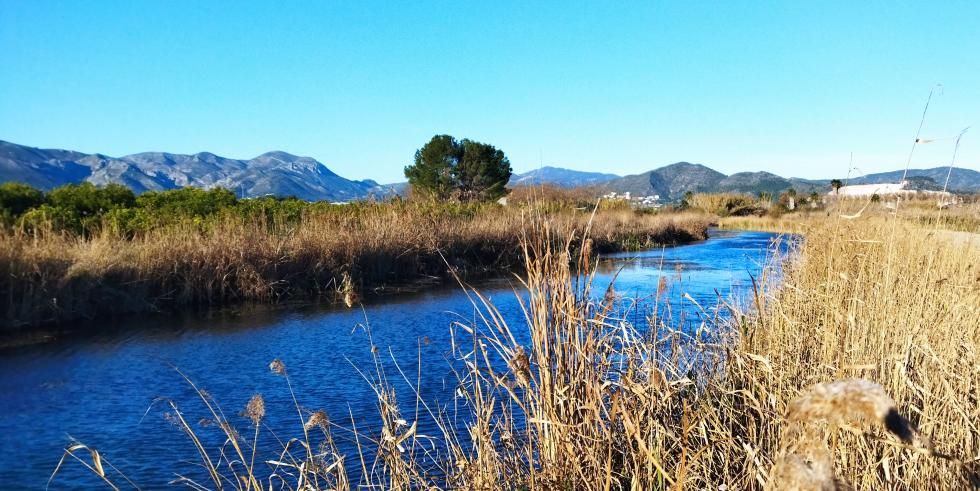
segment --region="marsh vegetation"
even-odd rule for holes
[[[377,397],[377,433],[355,435],[359,451],[344,454],[335,443],[340,424],[296,399],[297,435],[268,456],[242,435],[263,433],[261,394],[243,409],[244,418],[225,416],[205,390],[196,391],[217,424],[202,430],[183,420],[176,423],[196,443],[200,431],[218,431],[225,443],[218,448],[199,447],[203,487],[257,489],[266,487],[340,489],[356,485],[399,489],[422,488],[522,489],[701,489],[723,485],[731,489],[836,489],[847,484],[857,489],[965,488],[976,484],[980,436],[977,388],[980,384],[980,250],[955,246],[922,226],[884,214],[848,220],[838,214],[796,217],[805,237],[774,283],[761,276],[748,304],[724,304],[730,314],[695,331],[678,329],[669,317],[652,317],[642,330],[620,315],[614,290],[592,291],[589,233],[551,215],[537,214],[523,224],[524,320],[506,320],[480,292],[469,289],[476,316],[458,323],[450,350],[460,365],[455,413],[428,405],[412,371],[426,368],[407,359],[395,370],[374,350],[375,367],[363,372]],[[271,366],[292,394],[291,371],[276,359]],[[65,455],[93,465],[87,447],[75,446]],[[738,226],[781,227],[783,222],[754,220]],[[397,393],[395,379],[409,381],[409,394]]]

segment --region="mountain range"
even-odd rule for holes
[[[292,196],[308,200],[346,201],[390,194],[392,189],[370,180],[356,181],[340,177],[315,159],[277,151],[265,153],[249,160],[232,159],[205,152],[190,155],[155,152],[141,153],[119,157],[54,149],[41,149],[0,141],[0,181],[19,181],[45,190],[66,184],[87,181],[97,185],[112,183],[124,184],[137,193],[154,190],[164,190],[190,186],[205,188],[223,187],[231,190],[243,197],[255,197],[267,195]]]
[[[567,188],[598,185],[621,177],[615,174],[578,171],[549,166],[545,166],[522,174],[514,174],[510,180],[509,186],[541,185],[546,184]]]
[[[138,193],[191,186],[205,188],[221,187],[229,189],[244,197],[274,196],[293,196],[308,200],[344,201],[401,194],[407,190],[405,183],[383,185],[371,180],[350,180],[337,175],[321,162],[309,157],[302,157],[279,151],[268,152],[248,160],[231,159],[205,152],[188,155],[157,152],[149,152],[117,157],[56,149],[39,149],[0,140],[0,182],[18,181],[46,190],[65,184],[87,181],[97,185],[112,183],[124,184]],[[829,191],[830,179],[816,180],[783,177],[767,172],[742,172],[726,175],[701,164],[678,162],[640,174],[623,176],[605,173],[578,171],[548,166],[512,176],[510,186],[551,184],[561,187],[592,186],[603,192],[630,193],[634,196],[659,195],[662,201],[678,200],[687,192],[777,193],[792,188],[801,193]],[[940,189],[950,168],[937,167],[926,169],[909,169],[908,176],[918,189]],[[954,167],[949,180],[951,191],[980,192],[980,171]],[[901,170],[841,180],[853,184],[896,182],[902,177]]]
[[[701,164],[679,162],[636,175],[618,176],[611,174],[601,174],[549,167],[542,168],[512,177],[510,185],[549,184],[561,187],[573,187],[585,185],[595,186],[605,192],[630,193],[634,196],[659,195],[663,201],[679,200],[687,192],[728,192],[756,194],[760,192],[768,192],[774,195],[791,188],[801,193],[828,192],[832,179],[817,179],[785,178],[769,172],[742,172],[726,175]],[[927,169],[909,169],[907,177],[915,189],[941,189],[950,167],[936,167]],[[980,172],[970,169],[953,167],[948,185],[951,190],[965,192],[980,192]],[[840,180],[849,184],[868,184],[897,182],[901,179],[903,171],[899,170]]]

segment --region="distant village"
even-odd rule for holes
[[[962,202],[962,197],[946,191],[910,189],[910,181],[906,180],[899,183],[886,183],[845,185],[827,192],[819,201],[823,202],[836,199],[851,199],[888,200],[932,197],[936,199],[938,206],[943,207]],[[654,209],[663,207],[667,204],[658,194],[638,196],[633,196],[631,192],[610,192],[602,196],[603,199],[628,201],[634,208],[649,208]],[[788,199],[788,209],[793,210],[796,206],[796,200],[793,196]],[[812,207],[817,205],[816,199],[806,199]]]
[[[660,195],[656,195],[639,196],[633,197],[630,192],[621,193],[611,192],[602,196],[603,199],[614,200],[620,200],[629,201],[634,207],[641,208],[659,208],[665,205],[661,202]]]

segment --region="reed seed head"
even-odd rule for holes
[[[326,430],[329,424],[329,420],[326,414],[323,410],[318,410],[312,414],[304,425],[306,430],[309,430],[318,427],[324,430]]]
[[[519,346],[509,361],[510,367],[519,383],[526,387],[530,385],[531,376],[530,371],[530,364],[528,356],[523,347],[524,346]]]
[[[908,421],[897,412],[895,403],[880,385],[864,379],[851,379],[816,385],[790,404],[787,417],[790,422],[805,422],[819,420],[837,421],[863,419],[880,422],[891,432],[907,443],[912,443],[915,432]]]
[[[242,415],[250,419],[254,425],[258,426],[265,415],[265,409],[264,400],[260,394],[255,394],[249,401],[242,413]]]
[[[284,364],[280,359],[276,358],[270,363],[269,367],[272,372],[279,375],[286,375],[286,368]]]
[[[917,443],[917,432],[908,420],[898,413],[895,402],[879,384],[863,379],[851,379],[815,385],[789,405],[786,419],[789,424],[783,431],[782,451],[771,472],[770,489],[803,490],[830,490],[851,489],[849,485],[834,474],[833,459],[825,439],[810,431],[806,431],[805,426],[816,421],[827,421],[834,424],[856,420],[878,421],[889,431],[906,443]]]

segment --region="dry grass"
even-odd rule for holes
[[[741,216],[762,215],[766,213],[766,203],[745,194],[735,193],[696,193],[686,199],[689,207],[722,216]]]
[[[340,211],[309,211],[297,225],[227,217],[203,228],[193,223],[156,229],[132,239],[106,232],[87,238],[50,232],[32,233],[16,230],[0,234],[0,305],[4,306],[0,328],[108,315],[248,301],[268,302],[290,297],[327,294],[352,303],[357,292],[368,293],[421,280],[448,277],[447,262],[462,276],[472,277],[509,271],[522,265],[519,237],[528,207],[483,206],[457,210],[429,204],[397,203],[352,206]],[[639,216],[628,210],[603,210],[593,234],[598,251],[676,243],[705,238],[708,218],[691,214],[666,217]],[[590,213],[555,205],[547,213],[551,220],[582,229]]]
[[[285,489],[332,489],[354,484],[393,489],[739,489],[963,489],[976,484],[980,442],[980,250],[956,247],[903,220],[867,216],[857,220],[814,218],[806,223],[806,236],[778,287],[761,277],[753,306],[731,306],[732,320],[706,324],[698,333],[674,331],[663,319],[653,319],[654,330],[640,333],[617,315],[621,307],[611,292],[593,292],[577,272],[592,270],[584,239],[569,222],[534,216],[524,239],[527,296],[524,320],[505,320],[479,292],[469,291],[481,321],[458,326],[452,352],[462,365],[458,374],[464,417],[457,420],[435,411],[402,411],[380,363],[369,379],[378,393],[381,437],[363,440],[360,455],[339,456],[325,432],[325,450],[315,456],[301,450],[284,458],[267,458],[263,469],[208,463],[216,487],[250,489],[287,465],[296,470]],[[409,416],[436,420],[440,435],[417,435],[418,421]],[[529,345],[518,344],[515,331],[529,329]],[[310,436],[305,430],[297,446],[311,449]],[[248,448],[242,450],[226,460],[247,461]],[[229,443],[237,435],[226,429]]]

